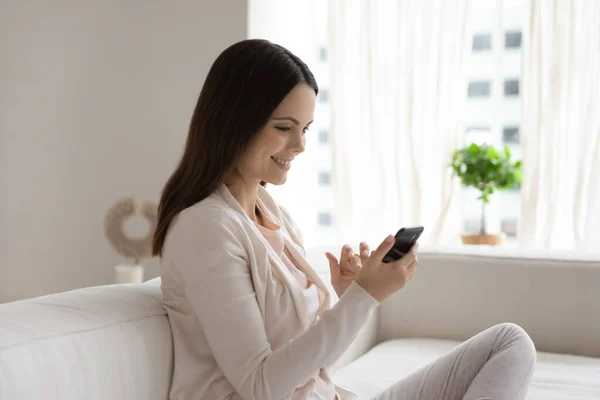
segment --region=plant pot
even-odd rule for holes
[[[462,243],[466,245],[492,245],[490,246],[500,245],[504,243],[506,237],[505,233],[500,233],[496,234],[461,234]]]

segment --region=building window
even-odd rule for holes
[[[319,50],[319,61],[324,62],[328,61],[327,60],[327,50],[325,46],[321,46]]]
[[[504,82],[504,95],[507,97],[511,97],[518,96],[519,94],[519,80],[517,79],[506,79]]]
[[[331,177],[329,172],[321,171],[318,176],[318,181],[321,186],[329,186],[331,183]]]
[[[330,226],[332,222],[331,214],[327,212],[320,212],[318,215],[318,225],[323,226]]]
[[[528,22],[530,2],[525,0],[501,0],[497,1],[473,1],[469,11],[475,34],[470,39],[468,52],[465,56],[468,90],[465,90],[466,110],[463,121],[465,128],[465,142],[490,143],[499,146],[508,145],[514,160],[522,159],[520,137],[521,105],[520,83],[523,57],[522,52],[525,28]],[[516,246],[516,227],[520,214],[521,193],[517,184],[516,186],[494,197],[494,211],[486,214],[487,226],[491,229],[498,230],[502,228],[508,235],[505,245],[509,247]],[[461,208],[463,228],[467,231],[476,232],[480,229],[481,209],[481,202],[476,191],[462,188],[461,193]]]
[[[491,49],[491,34],[477,34],[473,36],[472,47],[472,52],[486,51]]]
[[[468,97],[471,98],[480,97],[478,98],[485,97],[489,97],[491,92],[491,86],[489,81],[470,81],[468,85]]]
[[[327,103],[329,99],[329,93],[327,89],[321,89],[318,96],[319,97],[319,101],[322,103]]]
[[[521,40],[522,36],[521,31],[510,31],[505,33],[505,48],[508,49],[519,49],[521,46]]]
[[[520,142],[519,131],[519,127],[517,126],[505,126],[503,129],[503,142],[506,144],[519,144]]]
[[[320,132],[319,130],[318,137],[319,143],[323,144],[327,144],[329,141],[328,132],[325,130],[321,130]]]

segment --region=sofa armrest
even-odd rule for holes
[[[497,323],[512,322],[524,328],[532,338],[538,351],[600,357],[600,255],[589,255],[551,252],[509,251],[505,249],[488,249],[483,248],[455,250],[420,249],[420,265],[416,275],[406,287],[380,305],[380,341],[404,337],[426,337],[456,340],[464,340]]]

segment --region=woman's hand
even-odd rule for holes
[[[409,252],[396,261],[385,263],[382,260],[389,250],[391,250],[394,244],[394,236],[389,235],[367,259],[363,261],[362,266],[356,278],[357,284],[364,288],[370,295],[380,302],[383,301],[405,286],[406,284],[413,276],[419,263],[417,255],[418,243],[414,244]]]
[[[338,297],[340,297],[356,278],[363,264],[369,257],[369,247],[367,243],[361,241],[360,246],[360,254],[355,254],[350,245],[344,245],[341,250],[339,261],[332,253],[328,252],[325,253],[329,263],[331,274],[331,283]]]

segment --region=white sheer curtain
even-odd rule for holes
[[[334,160],[333,180],[336,193],[336,223],[340,231],[340,241],[353,244],[365,239],[375,246],[387,233],[395,233],[400,226],[423,224],[426,228],[421,243],[448,243],[457,241],[462,227],[459,205],[459,186],[452,180],[447,166],[452,150],[459,145],[463,130],[461,123],[465,94],[464,65],[470,43],[468,24],[468,0],[345,0],[330,0],[329,5],[329,42]]]
[[[522,187],[522,212],[519,234],[520,245],[524,247],[554,249],[593,249],[598,247],[600,233],[600,2],[584,0],[531,0],[531,15],[528,31],[523,40],[524,62],[522,90],[523,111],[522,140],[524,175]]]

